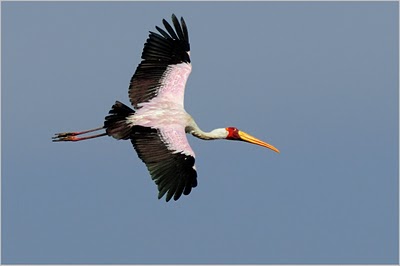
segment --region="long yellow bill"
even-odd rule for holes
[[[239,131],[238,133],[241,139],[241,140],[254,144],[262,146],[270,149],[278,153],[280,153],[280,151],[272,145],[262,141],[242,131]]]

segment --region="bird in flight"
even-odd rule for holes
[[[129,96],[133,109],[118,101],[112,107],[105,119],[103,126],[85,131],[58,133],[53,137],[53,142],[71,141],[75,142],[105,136],[110,136],[118,140],[130,140],[140,159],[146,164],[147,168],[159,191],[158,197],[160,200],[165,194],[167,203],[172,197],[176,202],[182,194],[188,195],[197,184],[197,174],[195,164],[195,155],[187,140],[186,133],[191,134],[196,137],[205,140],[223,139],[243,141],[265,147],[279,153],[277,148],[233,127],[218,128],[208,132],[202,131],[191,116],[184,110],[184,92],[186,83],[192,68],[190,57],[190,48],[188,30],[183,18],[179,19],[172,13],[172,26],[164,19],[162,20],[165,30],[156,26],[158,33],[150,32],[142,53],[142,59],[130,81]],[[81,135],[101,130],[106,131],[99,134],[87,135]]]

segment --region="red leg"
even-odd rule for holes
[[[84,134],[100,130],[104,129],[104,127],[100,127],[98,128],[92,129],[84,131],[76,132],[71,132],[57,133],[52,139],[53,142],[68,141],[78,141],[83,140],[100,137],[108,135],[106,134],[108,133],[103,133],[95,135],[93,135],[85,137],[75,137],[78,135]]]

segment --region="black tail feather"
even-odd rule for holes
[[[108,135],[113,137],[117,139],[123,139],[125,140],[130,138],[132,126],[127,122],[127,118],[135,113],[135,111],[129,107],[122,103],[118,101],[111,107],[113,108],[109,111],[109,115],[105,117],[104,127]]]

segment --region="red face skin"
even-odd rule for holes
[[[240,131],[237,128],[233,127],[227,127],[226,129],[228,132],[228,137],[227,135],[226,139],[231,140],[241,140],[241,139],[238,133]]]

